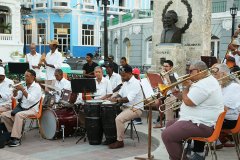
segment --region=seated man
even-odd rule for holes
[[[93,98],[95,99],[99,99],[103,100],[108,98],[111,97],[112,93],[113,93],[112,90],[111,82],[107,79],[103,77],[103,72],[101,67],[100,66],[96,66],[94,70],[94,74],[96,78],[96,88],[97,92],[96,94],[97,96]]]
[[[182,151],[183,151],[182,140],[185,140],[190,137],[207,137],[211,136],[214,130],[215,125],[219,115],[224,111],[223,98],[221,91],[221,88],[217,80],[207,72],[208,67],[203,61],[197,61],[190,65],[190,79],[183,82],[182,87],[183,88],[182,95],[182,100],[183,102],[180,108],[180,118],[176,121],[169,121],[166,126],[166,128],[162,133],[162,139],[165,145],[169,155],[170,159],[178,160],[181,159]],[[194,155],[188,159],[192,160],[199,155]]]
[[[12,109],[11,102],[11,98],[12,94],[11,85],[13,85],[13,81],[9,79],[5,76],[5,72],[4,68],[0,66],[0,115],[3,112],[7,111]]]
[[[124,147],[124,141],[123,143],[124,135],[124,129],[125,131],[124,123],[133,119],[141,116],[142,114],[143,106],[143,102],[136,105],[132,107],[131,106],[143,100],[143,94],[140,86],[140,82],[133,76],[131,66],[127,65],[120,69],[120,73],[124,83],[119,92],[118,95],[109,100],[113,101],[111,102],[123,103],[123,107],[122,105],[123,111],[115,118],[116,123],[117,133],[117,140],[116,142],[109,145],[109,148],[112,149],[120,148]]]
[[[107,74],[106,79],[109,79],[111,83],[113,91],[118,85],[120,85],[122,82],[121,76],[117,73],[114,72],[114,65],[111,63],[109,63],[105,65],[106,67]]]
[[[35,83],[36,74],[35,71],[31,70],[27,70],[25,73],[25,77],[26,87],[24,87],[21,85],[16,86],[16,90],[14,91],[13,95],[15,99],[21,99],[22,97],[22,100],[18,105],[17,107],[22,110],[18,112],[13,116],[13,111],[9,111],[2,113],[1,118],[2,121],[5,125],[9,133],[10,131],[11,133],[11,137],[12,139],[9,144],[10,147],[15,147],[20,145],[20,141],[23,124],[23,120],[29,116],[32,116],[37,114],[39,109],[39,102],[41,98],[42,95],[41,88],[38,83]]]
[[[69,81],[63,77],[63,71],[60,69],[56,69],[54,74],[56,79],[55,83],[55,87],[59,89],[58,93],[56,95],[56,102],[59,102],[61,94],[61,92],[63,89],[71,91],[71,85],[70,81]]]

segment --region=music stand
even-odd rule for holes
[[[213,56],[201,56],[201,60],[206,63],[206,64],[208,67],[208,68],[212,67],[216,62],[217,64],[217,58]]]
[[[21,79],[20,75],[25,74],[26,70],[30,69],[29,68],[29,63],[13,62],[9,62],[8,65],[8,69],[10,74],[17,74],[20,82],[21,80]]]
[[[89,92],[96,92],[96,83],[95,79],[91,78],[82,78],[78,79],[72,79],[71,82],[71,88],[73,93],[83,93],[86,98],[86,93]],[[84,139],[84,143],[86,140],[86,129],[82,127],[79,127],[77,122],[77,126],[76,133],[80,128],[80,133],[82,133],[80,137],[77,141],[76,144],[81,140]]]

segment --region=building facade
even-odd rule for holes
[[[89,52],[94,54],[100,51],[100,47],[101,31],[100,33],[101,24],[103,21],[103,6],[101,1],[97,5],[97,0],[22,0],[21,4],[26,7],[31,9],[32,11],[28,18],[27,17],[29,23],[26,28],[27,28],[26,35],[28,45],[32,42],[37,43],[37,52],[48,52],[49,50],[47,42],[53,39],[58,39],[59,43],[59,51],[64,52],[70,52],[75,57],[83,57]],[[139,8],[148,8],[149,5],[146,0],[133,1],[131,0],[114,0],[114,4],[112,0],[109,0],[107,8],[108,12],[108,17],[117,17],[124,14],[129,12],[134,9]]]
[[[20,15],[20,1],[18,0],[10,0],[12,1],[6,0],[1,0],[0,3],[0,47],[1,51],[0,54],[0,58],[4,61],[8,61],[12,60],[10,55],[14,53],[12,52],[18,52],[22,53],[22,49],[23,45],[21,40],[21,36]]]

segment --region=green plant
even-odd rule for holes
[[[20,57],[24,57],[24,55],[20,53],[18,52],[20,51],[16,51],[12,52],[10,56],[12,57],[16,57],[16,56]]]
[[[10,23],[4,24],[6,23],[1,23],[0,26],[0,34],[1,32],[7,34],[11,34],[11,31],[12,27]]]

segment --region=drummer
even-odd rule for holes
[[[143,94],[141,89],[140,82],[133,76],[132,71],[132,67],[128,65],[124,66],[125,67],[120,68],[120,72],[121,76],[124,81],[124,83],[119,92],[118,95],[111,99],[110,99],[112,102],[123,103],[123,107],[122,105],[123,111],[115,118],[116,123],[117,133],[117,140],[116,142],[109,145],[109,148],[112,149],[120,148],[124,147],[124,141],[123,143],[124,136],[124,132],[125,128],[124,127],[124,123],[133,119],[141,116],[142,114],[143,106],[143,102],[138,104],[134,106],[133,105],[143,100]]]
[[[107,73],[106,79],[109,79],[111,83],[113,91],[120,83],[121,85],[122,81],[121,76],[117,73],[114,72],[114,67],[113,63],[108,63],[105,65]]]
[[[96,76],[95,82],[96,80],[96,86],[97,92],[96,94],[97,96],[93,98],[97,100],[100,100],[98,99],[104,100],[110,97],[111,97],[112,93],[113,93],[111,84],[110,80],[107,79],[103,77],[103,71],[101,67],[100,66],[96,66],[98,67],[95,67],[94,72],[95,78]]]
[[[63,71],[60,69],[56,69],[54,74],[56,79],[55,86],[55,88],[58,88],[58,91],[56,97],[56,102],[58,102],[60,100],[61,92],[63,89],[66,90],[72,91],[71,90],[71,85],[70,81],[69,81],[63,77]]]

